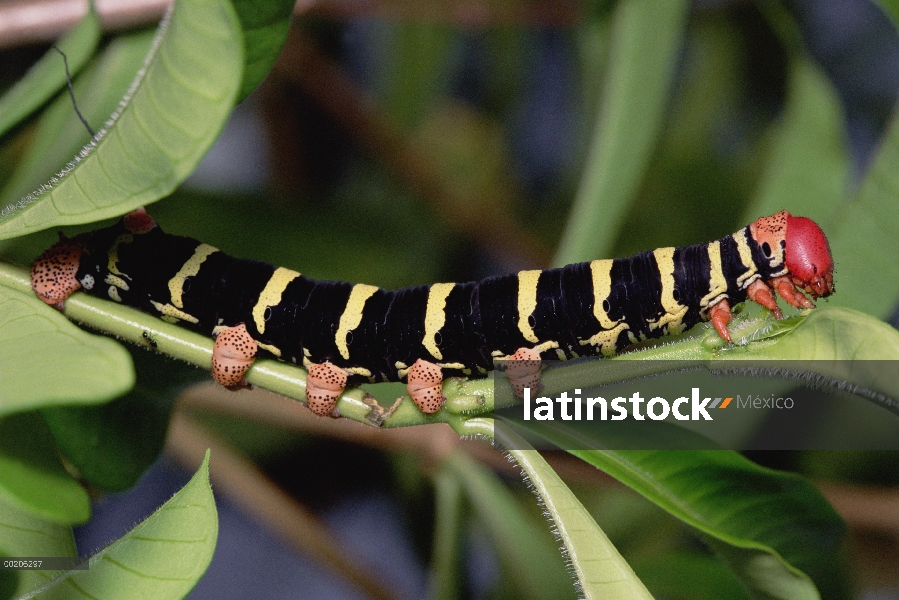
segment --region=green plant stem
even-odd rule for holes
[[[167,322],[136,309],[79,292],[72,295],[66,301],[63,313],[69,319],[113,335],[122,340],[147,347],[152,341],[155,351],[206,369],[211,369],[213,342],[211,338]],[[445,409],[433,415],[422,414],[408,396],[404,396],[392,413],[378,405],[373,397],[360,388],[349,388],[340,398],[337,406],[341,416],[370,425],[384,427],[396,427],[445,422],[456,427],[467,413],[491,411],[493,398],[493,379],[475,380],[449,380],[443,388],[448,400]],[[257,359],[245,378],[251,384],[299,401],[305,401],[306,372],[295,365],[271,359]],[[24,292],[31,293],[30,276],[25,269],[0,262],[0,284]]]

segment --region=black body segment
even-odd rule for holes
[[[127,304],[209,335],[243,323],[261,349],[285,361],[305,365],[329,361],[349,373],[349,383],[402,380],[418,358],[438,365],[445,376],[480,377],[492,368],[494,359],[507,357],[520,348],[536,348],[543,358],[552,359],[614,353],[634,343],[687,329],[709,317],[709,308],[724,299],[734,304],[746,300],[748,286],[761,277],[766,280],[784,273],[783,248],[764,248],[754,240],[749,226],[718,241],[679,248],[663,248],[626,258],[574,264],[559,269],[526,271],[465,283],[443,283],[391,291],[363,284],[312,280],[295,271],[252,260],[234,258],[208,245],[189,238],[166,234],[158,226],[144,233],[132,233],[122,223],[88,234],[76,277],[87,293]]]

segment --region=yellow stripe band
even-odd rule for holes
[[[700,308],[704,309],[711,305],[716,303],[726,296],[727,288],[727,283],[723,273],[723,268],[719,241],[715,241],[708,244],[707,248],[710,265],[710,272],[709,291],[700,301]]]
[[[537,305],[537,291],[539,279],[542,272],[538,270],[519,271],[518,276],[519,287],[518,290],[518,327],[524,338],[529,341],[535,343],[539,343],[539,339],[529,322],[529,317],[535,312]]]
[[[682,321],[688,310],[687,306],[682,305],[674,299],[674,293],[675,285],[673,256],[676,248],[668,247],[654,250],[653,253],[657,263],[662,285],[660,301],[665,312],[657,322],[649,323],[651,329],[657,329],[667,326],[666,331],[670,334],[676,334],[682,332],[684,328]]]
[[[127,277],[128,276],[118,270],[117,265],[119,259],[118,254],[118,249],[121,244],[130,244],[133,240],[133,234],[128,233],[126,234],[119,235],[108,251],[108,263],[107,267],[110,273]]]
[[[738,277],[736,283],[739,288],[744,289],[756,279],[760,276],[753,260],[751,251],[746,240],[746,228],[732,235],[737,245],[738,252],[742,265],[748,270]]]
[[[168,285],[170,293],[171,303],[178,308],[183,308],[183,287],[185,280],[189,277],[197,275],[202,264],[208,256],[218,251],[219,249],[204,243],[198,245],[190,259],[185,262],[177,273],[169,280]]]
[[[291,281],[300,276],[298,272],[288,269],[279,266],[274,272],[261,293],[259,299],[252,310],[252,314],[256,327],[260,334],[265,332],[265,310],[272,306],[276,306],[280,303],[282,295],[287,286]]]
[[[590,263],[593,288],[594,300],[593,315],[603,329],[589,339],[579,341],[581,345],[600,346],[602,354],[607,356],[616,353],[616,342],[621,332],[629,328],[627,323],[620,321],[613,321],[604,308],[604,303],[609,297],[611,293],[611,271],[613,264],[613,260],[595,260]]]
[[[446,300],[456,284],[452,283],[439,283],[431,286],[428,297],[424,325],[424,335],[422,344],[435,359],[442,360],[443,356],[435,337],[445,324],[446,318],[445,312]]]
[[[340,318],[338,328],[335,334],[335,343],[341,355],[345,359],[350,359],[349,350],[347,342],[347,334],[358,327],[361,323],[363,315],[364,306],[366,302],[379,288],[370,285],[362,284],[355,284],[352,289],[345,308]]]

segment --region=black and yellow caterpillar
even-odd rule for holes
[[[783,212],[761,219],[720,240],[681,248],[661,248],[626,258],[574,264],[551,270],[529,270],[467,283],[442,283],[391,291],[364,284],[312,280],[295,271],[252,260],[234,258],[198,240],[164,233],[142,208],[110,227],[59,242],[32,265],[32,287],[46,303],[57,305],[78,288],[217,337],[213,359],[213,374],[218,381],[231,387],[239,383],[259,350],[310,369],[307,387],[310,408],[320,414],[330,414],[346,385],[379,381],[406,381],[411,395],[424,412],[435,412],[444,403],[440,385],[444,376],[484,377],[497,359],[564,359],[586,355],[609,355],[642,340],[681,332],[701,321],[712,320],[722,337],[729,341],[730,304],[751,298],[780,315],[771,287],[796,307],[814,306],[796,287],[816,298],[833,293],[833,263],[825,235],[813,221]],[[537,371],[525,371],[519,384],[531,383]]]

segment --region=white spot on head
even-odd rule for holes
[[[89,290],[93,288],[95,281],[92,275],[88,274],[84,274],[86,275],[81,279],[81,284],[84,289]]]

